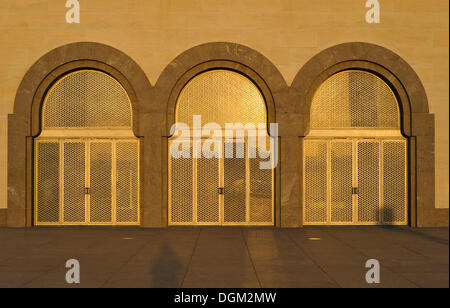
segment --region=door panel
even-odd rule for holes
[[[193,201],[193,182],[194,178],[193,171],[193,163],[194,161],[192,157],[192,145],[180,152],[180,157],[175,157],[169,154],[170,166],[170,195],[169,222],[172,224],[191,224],[194,222]]]
[[[273,170],[260,169],[259,163],[268,159],[253,158],[249,159],[247,152],[247,143],[242,141],[234,142],[225,141],[221,152],[225,153],[225,157],[219,157],[213,154],[219,153],[218,149],[209,149],[202,144],[203,152],[200,158],[175,158],[169,155],[169,225],[175,225],[235,225],[268,225],[273,224]],[[169,151],[175,150],[169,142]]]
[[[197,223],[220,223],[220,213],[218,187],[220,187],[219,180],[219,158],[210,158],[202,157],[197,160]]]
[[[135,140],[61,139],[51,140],[37,140],[35,150],[36,159],[35,198],[35,225],[45,225],[54,224],[58,225],[119,224],[125,224],[130,225],[139,223],[139,142]]]
[[[312,223],[327,223],[328,203],[327,164],[327,141],[308,141],[310,140],[304,142],[304,199],[304,220],[305,224]]]
[[[381,139],[356,139],[352,140],[324,139],[305,140],[303,149],[304,155],[304,224],[329,224],[333,225],[346,224],[391,224],[404,225],[408,223],[407,210],[407,145],[406,140],[389,140]]]
[[[37,225],[41,224],[58,223],[60,214],[60,146],[58,142],[37,142],[36,147],[36,184],[35,189],[36,205],[36,214],[35,221]]]
[[[331,212],[331,222],[350,223],[353,221],[353,197],[352,193],[353,181],[353,143],[346,141],[332,141],[330,146],[331,158],[331,192],[330,202]]]
[[[400,141],[385,141],[383,145],[383,212],[382,214],[383,222],[388,223],[392,223],[403,224],[407,222],[406,207],[406,142]]]
[[[90,200],[89,204],[90,212],[90,222],[95,223],[105,223],[112,222],[112,146],[111,142],[90,142]]]
[[[244,149],[244,157],[240,158],[235,154],[233,158],[229,158],[225,157],[223,160],[223,166],[224,190],[223,213],[223,223],[245,223],[247,220],[246,186],[247,186],[246,172],[245,143],[234,143],[235,153],[239,153],[240,149]]]
[[[362,223],[378,223],[380,220],[380,209],[379,190],[380,186],[379,165],[379,159],[380,149],[379,142],[375,141],[360,141],[357,144],[358,170],[357,168],[358,182],[358,197],[357,201],[358,211],[358,221]]]
[[[250,195],[249,206],[250,222],[259,223],[271,222],[273,219],[272,212],[273,196],[273,169],[260,169],[260,162],[268,162],[269,158],[265,159],[261,158],[249,158],[250,170]]]
[[[86,196],[85,192],[86,182],[86,163],[85,150],[86,152],[85,142],[81,141],[75,142],[64,142],[64,180],[63,213],[64,211],[63,221],[70,223],[85,223]]]
[[[138,158],[139,144],[136,140],[135,142],[117,142],[116,145],[116,219],[118,223],[130,223],[139,221],[139,177]]]

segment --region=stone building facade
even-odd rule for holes
[[[3,1],[0,5],[1,53],[0,140],[0,225],[18,227],[38,225],[39,154],[36,149],[44,130],[44,106],[56,86],[65,76],[82,71],[100,72],[113,78],[125,91],[131,107],[130,130],[139,143],[138,164],[136,181],[138,219],[135,223],[145,227],[164,227],[170,225],[170,184],[173,178],[169,168],[169,141],[172,134],[171,127],[176,121],[177,102],[189,82],[209,71],[231,71],[246,77],[256,86],[265,102],[267,123],[278,123],[277,146],[279,157],[273,176],[272,225],[279,227],[300,227],[308,223],[307,213],[310,192],[306,187],[308,149],[305,142],[311,136],[312,106],[319,89],[331,78],[342,72],[365,72],[377,77],[391,89],[398,106],[398,136],[405,140],[404,172],[405,224],[415,227],[448,225],[448,1],[397,1],[381,2],[381,24],[368,24],[365,19],[365,1],[305,1],[301,0],[265,1],[203,0],[131,1],[124,3],[97,0],[88,2],[80,1],[80,24],[67,24],[64,18],[67,10],[61,1]],[[113,186],[112,198],[117,203],[119,186]],[[380,161],[379,174],[386,183],[390,179],[381,172],[384,165]],[[325,198],[333,210],[333,191]],[[377,191],[376,195],[387,200],[390,196]],[[333,170],[326,180],[333,186]],[[357,219],[343,221],[357,224],[362,221]],[[88,135],[79,135],[77,140],[86,139]],[[66,156],[62,147],[60,162]],[[358,207],[349,201],[354,213]],[[363,180],[365,174],[352,176]],[[74,138],[67,131],[65,139]],[[57,185],[62,195],[65,187]],[[327,168],[333,165],[332,157]]]

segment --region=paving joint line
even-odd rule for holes
[[[262,286],[262,284],[259,278],[258,273],[249,249],[248,244],[244,235],[244,231],[241,227],[241,234],[248,254],[253,268],[260,288],[264,288]]]
[[[186,278],[189,271],[189,269],[193,259],[196,248],[197,250],[198,243],[202,230],[202,228],[200,228],[199,227],[198,232],[194,245],[188,264],[186,265],[186,269],[181,282],[180,283],[180,288],[183,288],[184,283]]]

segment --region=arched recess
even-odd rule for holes
[[[409,225],[414,226],[423,226],[427,223],[439,222],[445,219],[445,213],[434,208],[434,116],[429,111],[427,97],[423,86],[419,78],[410,65],[395,53],[383,47],[368,43],[354,42],[356,43],[346,43],[331,47],[321,52],[306,63],[296,76],[291,87],[295,90],[298,98],[296,106],[296,112],[302,114],[304,119],[302,138],[307,135],[309,128],[310,109],[314,94],[319,86],[329,77],[341,71],[353,69],[367,71],[380,77],[392,88],[396,95],[401,112],[401,130],[403,135],[408,138],[408,152],[409,160],[408,164],[409,202]],[[303,178],[303,169],[300,174]]]
[[[223,69],[237,72],[247,77],[258,87],[265,99],[267,108],[267,120],[272,123],[276,122],[278,106],[286,105],[288,100],[287,96],[288,88],[281,74],[269,60],[259,53],[247,47],[234,43],[219,42],[200,45],[190,49],[178,56],[168,65],[159,78],[154,88],[156,100],[152,107],[152,116],[156,121],[153,131],[155,145],[159,144],[161,152],[156,151],[151,159],[161,160],[161,171],[163,181],[160,186],[157,182],[148,183],[148,189],[154,191],[162,191],[160,207],[157,202],[148,206],[153,207],[151,219],[157,219],[151,224],[165,226],[168,222],[168,155],[167,150],[171,127],[175,121],[176,102],[184,86],[195,76],[203,72],[218,69]],[[279,196],[280,169],[276,167],[275,176],[276,187],[275,194]],[[276,225],[280,225],[281,219],[279,197],[275,205],[276,211]],[[159,210],[161,216],[154,215]],[[158,157],[158,153],[163,153],[162,157]]]
[[[169,139],[169,212],[169,225],[274,225],[274,171],[269,159],[273,157],[275,143],[269,138],[266,102],[259,88],[247,77],[234,71],[222,69],[215,69],[199,73],[185,85],[178,98],[175,115],[177,127],[172,131],[172,135]],[[206,130],[203,125],[210,126]]]
[[[8,226],[24,227],[32,225],[33,217],[32,211],[33,203],[33,138],[38,136],[41,132],[41,111],[44,98],[47,92],[57,79],[68,73],[82,69],[91,69],[101,71],[111,76],[119,82],[128,95],[132,105],[133,119],[132,127],[135,136],[142,136],[140,129],[140,112],[145,103],[151,100],[151,85],[141,68],[128,56],[115,48],[102,44],[90,42],[79,42],[62,46],[54,49],[43,56],[28,70],[21,82],[16,94],[14,105],[14,113],[9,115],[8,122],[8,209],[7,216]]]

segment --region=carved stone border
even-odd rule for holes
[[[45,94],[52,83],[62,75],[68,72],[85,68],[90,68],[103,71],[111,75],[119,81],[127,92],[132,103],[133,115],[133,126],[136,136],[141,136],[139,111],[143,108],[146,102],[151,101],[151,86],[144,72],[132,59],[120,51],[112,47],[97,43],[85,42],[80,42],[62,46],[51,51],[40,58],[26,73],[17,91],[14,104],[14,113],[9,115],[8,120],[8,198],[7,225],[13,227],[31,226],[32,222],[33,193],[33,140],[40,132],[40,126],[41,108]]]
[[[334,73],[347,69],[361,69],[370,71],[378,75],[387,81],[395,91],[400,103],[402,123],[402,133],[408,138],[409,144],[409,220],[411,226],[448,226],[448,209],[435,209],[435,169],[434,138],[435,132],[434,115],[429,113],[428,100],[423,86],[419,78],[411,66],[395,53],[383,47],[368,43],[355,42],[337,45],[322,51],[306,63],[296,76],[291,87],[294,91],[297,98],[295,112],[304,117],[303,137],[308,128],[310,106],[314,92],[323,81]]]

